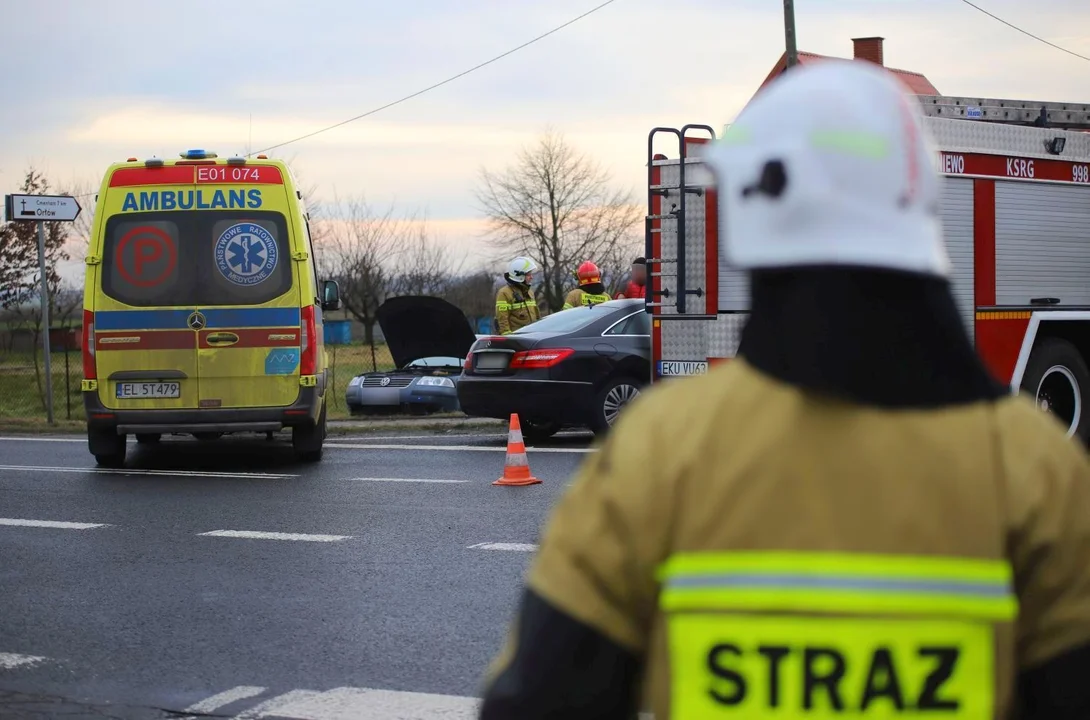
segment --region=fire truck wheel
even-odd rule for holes
[[[1039,409],[1049,412],[1063,424],[1069,437],[1076,436],[1085,443],[1090,433],[1090,419],[1086,405],[1087,393],[1090,389],[1090,372],[1082,355],[1072,343],[1062,339],[1047,338],[1032,352],[1021,385],[1021,391],[1032,398]]]
[[[625,405],[636,399],[640,393],[642,383],[631,377],[622,375],[611,378],[601,389],[596,397],[593,414],[590,424],[590,429],[600,436],[606,434],[620,415]]]

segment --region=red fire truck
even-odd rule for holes
[[[941,214],[952,267],[951,284],[966,327],[987,367],[1014,392],[1032,393],[1039,406],[1055,414],[1084,441],[1090,438],[1090,137],[1090,105],[918,95],[929,131],[937,144],[942,181]],[[649,275],[647,302],[652,319],[653,382],[672,376],[696,374],[735,355],[747,314],[749,298],[746,273],[719,264],[718,208],[714,183],[700,156],[716,133],[708,125],[687,125],[679,129],[655,127],[648,136],[648,211],[645,227]],[[676,149],[673,159],[656,152],[658,142],[667,137]]]

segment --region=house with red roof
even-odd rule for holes
[[[873,62],[884,67],[883,45],[884,37],[868,37],[866,38],[853,38],[853,59]],[[886,69],[898,77],[911,93],[919,95],[942,95],[922,73],[886,67]],[[785,52],[760,86],[762,88],[785,71],[787,67],[787,57]],[[798,51],[798,62],[799,66],[818,62],[830,57],[813,53]]]

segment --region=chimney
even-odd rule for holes
[[[866,38],[852,38],[854,49],[854,58],[858,60],[866,60],[884,67],[883,46],[883,37],[868,37]]]

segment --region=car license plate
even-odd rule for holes
[[[708,372],[708,363],[705,361],[660,361],[659,366],[659,372],[660,376],[680,376],[704,374]]]
[[[127,382],[116,384],[116,395],[117,399],[174,398],[180,398],[180,382]]]
[[[482,369],[486,370],[493,369],[502,369],[507,368],[510,360],[511,353],[505,352],[477,352],[475,362],[475,369]]]

